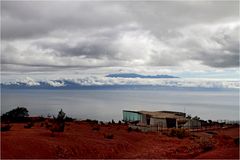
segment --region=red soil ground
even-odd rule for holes
[[[5,132],[1,132],[1,158],[14,158],[12,159],[21,158],[28,158],[35,159],[46,158],[50,159],[59,158],[199,158],[215,158],[219,159],[220,158],[224,159],[228,158],[235,159],[239,159],[239,145],[234,143],[234,138],[239,137],[239,128],[231,128],[212,131],[217,134],[209,134],[205,132],[192,133],[190,136],[182,139],[167,136],[160,133],[145,133],[132,131],[128,133],[126,125],[122,125],[100,126],[100,131],[94,131],[91,124],[80,122],[73,122],[71,123],[67,123],[64,133],[58,133],[53,137],[50,136],[51,132],[43,127],[40,127],[40,124],[35,124],[33,128],[27,129],[24,128],[24,124],[14,124],[10,131]],[[210,151],[204,152],[202,144],[204,142],[212,142],[213,147]],[[113,139],[108,139],[104,138],[104,134],[111,133],[114,135]]]

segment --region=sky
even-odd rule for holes
[[[135,73],[148,75],[165,74],[177,76],[188,79],[203,79],[207,80],[212,79],[224,83],[229,80],[238,80],[236,84],[239,88],[239,30],[240,26],[239,17],[239,1],[135,1],[131,2],[127,1],[50,1],[1,1],[1,82],[49,80],[66,79],[99,79],[106,83],[110,80],[103,76],[112,73]],[[154,85],[160,82],[155,80]]]

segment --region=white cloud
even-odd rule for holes
[[[94,77],[87,77],[79,79],[67,79],[69,80],[84,86],[101,85],[155,85],[169,87],[193,87],[214,88],[240,88],[240,82],[236,80],[234,81],[221,80],[203,79],[186,79],[180,78],[160,79],[132,78],[120,78],[100,77],[96,77],[92,76]]]
[[[19,82],[24,83],[28,86],[38,86],[41,84],[30,77],[25,77],[27,78]]]
[[[80,78],[77,77],[73,78],[62,78],[50,80],[49,79],[45,80],[37,80],[37,81],[30,77],[27,77],[20,80],[13,80],[10,82],[3,82],[3,84],[16,84],[23,83],[29,86],[39,86],[40,82],[44,82],[54,87],[68,87],[68,82],[72,82],[78,84],[82,86],[96,86],[111,85],[109,86],[118,85],[148,85],[153,86],[174,87],[178,87],[209,88],[226,88],[239,89],[240,87],[240,81],[238,80],[220,80],[216,79],[200,78],[158,78],[160,79],[152,78],[115,78],[99,76],[84,76]]]
[[[64,82],[62,81],[63,82],[55,81],[49,80],[51,81],[47,81],[47,83],[51,86],[56,87],[60,87],[65,86]]]

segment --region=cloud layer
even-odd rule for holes
[[[239,38],[238,36],[240,24],[238,20],[238,1],[232,1],[186,2],[167,2],[163,1],[149,2],[64,2],[48,1],[40,2],[27,2],[3,1],[1,4],[2,14],[1,19],[2,47],[1,56],[2,72],[15,74],[25,72],[39,72],[60,71],[65,72],[74,69],[84,72],[87,69],[96,68],[96,72],[100,68],[106,68],[106,73],[117,67],[121,70],[128,70],[132,68],[137,68],[140,72],[145,67],[150,71],[160,67],[160,70],[176,68],[183,71],[217,71],[224,70],[228,68],[238,70],[239,62]]]
[[[202,79],[192,79],[170,78],[165,78],[161,79],[151,78],[117,78],[103,77],[89,76],[91,77],[87,77],[75,79],[63,79],[53,80],[37,81],[32,78],[28,77],[24,79],[17,81],[5,83],[2,84],[9,85],[21,85],[23,84],[30,87],[35,86],[41,87],[45,87],[46,84],[52,87],[59,88],[59,87],[70,88],[77,88],[81,86],[115,86],[122,85],[122,86],[126,85],[131,86],[152,86],[152,87],[156,86],[167,87],[175,87],[206,88],[210,88],[235,89],[239,89],[240,85],[239,81],[229,81]]]

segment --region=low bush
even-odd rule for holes
[[[42,116],[40,116],[38,120],[37,121],[37,122],[41,122],[45,121],[45,118]]]
[[[112,118],[112,124],[115,124],[115,122]]]
[[[168,136],[169,134],[167,130],[165,130],[161,132],[163,134],[161,135],[165,135]]]
[[[137,128],[135,129],[134,130],[134,131],[138,132],[142,132],[141,131],[139,128]]]
[[[113,139],[114,137],[115,136],[111,133],[104,133],[104,138],[109,139]]]
[[[28,122],[25,126],[24,124],[24,128],[31,128],[35,125],[34,124],[33,122]]]
[[[214,146],[212,141],[208,139],[203,138],[201,139],[200,140],[199,144],[201,148],[203,151],[204,152],[206,152],[212,150]]]
[[[237,145],[239,145],[240,140],[239,137],[234,139],[234,143]]]
[[[29,120],[30,120],[28,116],[29,116],[28,111],[25,107],[18,107],[16,108],[11,110],[11,111],[4,113],[1,117],[1,121],[4,122],[9,122],[7,121],[12,122],[18,123],[25,122],[29,122]]]
[[[53,132],[64,132],[65,124],[65,115],[66,115],[62,110],[62,108],[59,112],[57,117],[55,117],[57,118],[53,117],[53,120],[52,127],[49,129]]]
[[[132,127],[128,127],[127,131],[130,132],[134,129],[130,128]]]
[[[93,126],[92,130],[97,131],[101,130],[100,129],[100,126],[96,125],[94,126]]]
[[[44,122],[42,122],[41,124],[40,122],[40,127],[44,127]]]
[[[186,129],[171,129],[169,135],[170,136],[175,137],[179,137],[177,138],[181,139],[188,136],[190,134],[184,130]]]
[[[100,125],[104,125],[106,124],[102,121],[100,121]]]
[[[170,136],[174,137],[175,135],[176,137],[176,129],[171,129],[169,135]]]
[[[58,113],[57,117],[54,117],[53,115],[53,119],[47,119],[45,122],[46,128],[47,128],[52,132],[51,135],[52,136],[54,136],[54,133],[57,132],[64,132],[65,124],[65,118],[66,114],[62,111],[62,108]]]
[[[9,124],[1,124],[1,131],[9,131],[12,126]]]
[[[142,131],[138,128],[127,127],[129,128],[128,129],[127,128],[128,132],[134,131],[136,132],[140,132]]]
[[[52,127],[52,123],[51,123],[47,121],[45,121],[45,128],[48,129]]]
[[[75,119],[67,116],[66,115],[65,122],[73,122]]]
[[[98,120],[95,120],[87,119],[83,121],[86,122],[94,124],[98,124]]]

